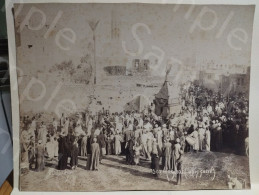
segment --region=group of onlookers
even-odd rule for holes
[[[129,112],[113,113],[103,110],[96,114],[86,113],[80,113],[75,116],[66,116],[63,114],[57,121],[54,117],[50,123],[43,122],[37,123],[40,119],[40,114],[36,115],[31,118],[27,116],[21,119],[21,153],[22,161],[28,163],[29,168],[33,168],[38,171],[44,170],[45,160],[57,160],[58,169],[63,170],[67,168],[69,159],[71,169],[76,169],[78,165],[78,156],[87,157],[86,168],[92,170],[98,170],[99,164],[106,155],[125,155],[127,163],[131,165],[137,165],[141,163],[141,159],[151,161],[151,169],[156,176],[160,169],[177,171],[182,170],[182,156],[184,152],[213,151],[222,151],[227,147],[237,154],[244,154],[245,140],[248,136],[248,100],[241,94],[233,94],[229,97],[223,97],[220,93],[209,90],[204,87],[197,85],[191,84],[182,86],[180,95],[182,108],[179,113],[170,114],[166,119],[156,115],[151,107],[146,110],[141,112],[135,111]],[[177,174],[177,180],[179,184],[181,180],[181,174]]]

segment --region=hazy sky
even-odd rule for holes
[[[213,60],[217,63],[231,64],[249,64],[250,62],[252,27],[254,11],[254,6],[234,6],[226,5],[222,6],[218,5],[208,6],[195,6],[188,18],[185,17],[191,7],[188,5],[182,5],[178,8],[172,5],[118,4],[65,4],[33,5],[25,5],[18,16],[17,22],[23,21],[30,8],[36,7],[43,11],[46,15],[47,20],[46,24],[50,25],[59,11],[63,12],[50,36],[46,39],[41,37],[46,33],[48,26],[44,27],[39,30],[32,30],[25,28],[21,33],[22,51],[25,55],[23,59],[26,59],[31,61],[40,55],[42,62],[38,62],[44,66],[48,66],[52,63],[58,63],[62,60],[67,59],[77,60],[87,52],[89,43],[92,43],[92,32],[87,21],[96,20],[100,20],[96,30],[96,54],[98,59],[116,57],[120,58],[129,56],[123,51],[121,42],[125,40],[127,49],[133,52],[138,50],[139,46],[132,32],[132,26],[138,23],[142,23],[148,27],[139,26],[136,31],[136,35],[140,38],[144,48],[143,53],[138,57],[142,57],[149,52],[153,52],[160,55],[160,52],[153,50],[152,45],[161,49],[165,52],[164,62],[166,63],[171,56],[185,62],[195,58],[200,61],[207,60]],[[71,49],[68,51],[62,51],[54,41],[58,31],[64,28],[70,28],[75,32],[76,36],[75,44],[70,44]],[[241,48],[240,51],[231,48],[228,43],[227,38],[231,31],[236,28],[240,28],[246,31],[248,36],[246,44],[234,38],[232,42],[235,47]],[[111,20],[112,12],[120,30],[120,37],[116,40],[111,40]],[[37,26],[41,20],[40,14],[35,14],[31,16],[30,25]],[[232,11],[233,15],[224,29],[222,34],[218,39],[216,36]],[[203,30],[198,27],[192,28],[196,20],[199,21],[205,27],[211,27],[216,24],[211,30]],[[205,10],[206,12],[200,20],[196,18]],[[27,48],[27,44],[33,44],[32,49]],[[63,41],[65,46],[69,45],[69,41]],[[147,33],[149,28],[151,34]]]
[[[26,4],[18,14],[15,22],[18,27],[28,16],[29,10],[36,8],[41,10],[46,15],[46,22],[44,26],[38,30],[32,30],[25,26],[18,36],[20,36],[21,44],[17,49],[17,66],[22,69],[24,77],[19,89],[22,92],[32,76],[36,77],[52,88],[60,81],[59,72],[50,74],[49,71],[53,65],[66,61],[71,60],[74,66],[81,64],[80,59],[86,55],[90,55],[89,63],[93,63],[93,34],[88,22],[98,20],[99,23],[96,29],[96,63],[100,78],[105,77],[103,73],[103,67],[114,65],[126,66],[134,58],[144,58],[145,54],[152,53],[161,56],[160,49],[165,54],[161,63],[163,67],[169,62],[171,57],[180,61],[184,64],[198,64],[205,63],[212,61],[216,64],[241,64],[250,65],[253,16],[254,16],[254,6],[216,5],[194,6],[193,8],[189,5],[181,5],[178,7],[174,5],[130,4]],[[60,31],[65,28],[72,29],[76,36],[75,43],[71,43],[63,38],[59,39],[61,45],[71,49],[62,51],[55,41]],[[232,48],[228,42],[228,37],[232,30],[237,28],[241,29],[247,36],[246,44],[234,37],[231,42],[234,47],[242,48],[240,50],[236,50]],[[30,17],[29,26],[36,27],[42,22],[42,14],[35,13]],[[136,52],[141,44],[143,47],[143,52],[139,55],[133,57],[124,52],[122,45],[122,41],[124,41],[127,49],[131,52]],[[44,35],[48,30],[60,10],[62,13],[48,37],[44,39]],[[112,23],[119,29],[119,34],[118,38],[111,39]],[[205,30],[199,28],[198,23],[206,28],[211,27],[213,28]],[[156,62],[155,57],[150,57],[151,65]],[[161,76],[165,75],[162,67],[155,72],[161,71]],[[242,33],[237,32],[238,36],[244,37]],[[217,34],[222,31],[221,36],[217,37]],[[138,25],[134,33],[134,26]],[[67,36],[72,36],[68,32]]]

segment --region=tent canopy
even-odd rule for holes
[[[124,109],[126,111],[136,111],[140,112],[144,110],[145,108],[146,107],[150,105],[150,102],[148,98],[142,95],[137,95],[139,96],[136,96],[129,102],[125,104]]]
[[[171,82],[166,80],[163,85],[159,92],[155,95],[155,98],[160,99],[164,99],[168,100],[178,98],[179,96],[180,91],[179,88],[176,83]]]

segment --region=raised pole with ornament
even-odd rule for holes
[[[99,22],[99,20],[95,21],[89,21],[88,23],[93,33],[93,44],[94,44],[93,48],[94,64],[94,84],[96,84],[96,44],[95,31],[97,26]]]

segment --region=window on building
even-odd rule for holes
[[[140,60],[139,59],[135,59],[134,62],[134,68],[137,69],[139,68]]]
[[[143,62],[144,69],[147,70],[149,69],[149,60],[148,59],[144,59]]]

